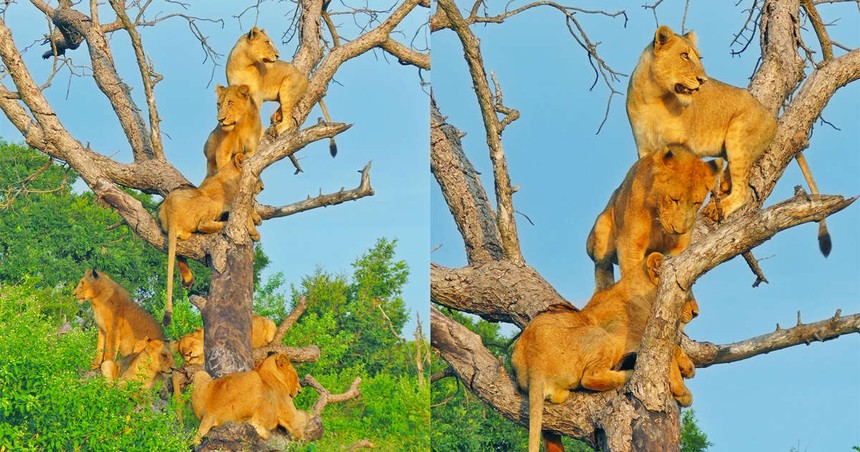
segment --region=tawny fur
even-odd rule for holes
[[[198,188],[182,188],[170,192],[159,209],[159,218],[161,227],[168,234],[167,293],[167,301],[163,324],[168,325],[172,317],[173,275],[177,240],[188,240],[192,234],[197,232],[206,234],[220,232],[226,224],[225,217],[231,208],[231,204],[236,194],[241,165],[246,155],[240,153],[234,156],[232,164],[228,164],[211,176],[206,177]],[[248,229],[253,240],[259,240],[259,234],[256,230],[253,215],[248,216]]]
[[[121,357],[131,354],[139,341],[147,338],[165,340],[164,334],[156,319],[133,301],[126,290],[104,273],[96,270],[87,270],[74,291],[74,295],[80,303],[90,299],[98,332],[96,357],[91,368],[98,369],[104,361],[115,361],[118,352]]]
[[[135,344],[132,354],[124,357],[119,361],[106,361],[102,363],[101,368],[103,374],[108,381],[141,381],[143,388],[151,388],[157,380],[167,381],[166,376],[171,373],[174,366],[173,353],[163,340],[145,338]]]
[[[207,160],[207,177],[212,176],[223,167],[232,163],[233,156],[238,153],[244,153],[248,158],[256,153],[263,132],[258,105],[251,96],[250,90],[247,85],[238,85],[226,87],[219,85],[216,87],[217,103],[217,116],[218,124],[211,132],[204,146],[204,154]]]
[[[249,32],[241,36],[229,54],[226,66],[226,77],[230,85],[248,85],[257,105],[261,106],[263,101],[279,101],[279,107],[271,117],[271,121],[276,127],[276,131],[280,134],[293,128],[292,112],[294,107],[307,90],[309,79],[291,64],[278,59],[279,53],[264,30],[254,27]],[[327,122],[332,122],[321,98],[319,103]]]
[[[176,346],[177,350],[183,358],[185,365],[200,365],[204,364],[204,333],[203,328],[198,328],[197,330],[184,336],[177,341]],[[277,325],[271,320],[265,317],[253,313],[252,321],[251,338],[251,345],[254,349],[266,346],[272,342],[277,331]]]
[[[660,253],[652,253],[640,263],[638,272],[629,272],[610,288],[596,292],[581,312],[570,309],[554,309],[536,316],[524,329],[513,349],[511,361],[519,387],[529,394],[529,452],[535,452],[539,450],[544,402],[561,403],[567,399],[571,391],[580,388],[598,391],[608,391],[622,386],[630,377],[631,370],[612,370],[624,355],[637,351],[656,296],[657,271],[664,258]]]
[[[191,398],[194,413],[201,421],[196,438],[198,442],[211,428],[231,421],[240,422],[250,422],[262,439],[268,439],[271,430],[280,425],[286,429],[293,439],[302,440],[304,429],[310,417],[307,412],[296,409],[293,399],[301,389],[296,371],[285,354],[272,354],[252,371],[230,374],[215,380],[205,371],[196,372],[192,379],[193,387]]]
[[[748,184],[750,169],[774,137],[776,130],[776,118],[746,90],[708,78],[701,63],[694,32],[678,36],[668,27],[662,26],[656,31],[654,40],[644,50],[629,82],[626,107],[640,157],[661,151],[666,144],[684,144],[700,157],[724,156],[728,161],[726,190],[731,189],[730,194],[721,200],[722,213],[727,216],[749,201],[751,196]],[[716,210],[710,207],[706,214],[716,219]]]
[[[714,186],[722,164],[721,160],[704,162],[681,146],[672,145],[639,160],[631,167],[622,183],[612,195],[605,209],[597,218],[587,240],[586,251],[595,263],[595,280],[596,290],[606,289],[614,282],[613,265],[618,263],[622,277],[629,271],[639,271],[638,266],[648,253],[657,252],[674,256],[688,246],[696,214],[708,193]]]

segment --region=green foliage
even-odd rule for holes
[[[700,430],[697,424],[694,410],[690,409],[686,409],[682,411],[681,428],[681,452],[703,452],[713,445],[708,439],[706,434]]]
[[[124,389],[108,384],[100,377],[79,376],[80,371],[89,368],[95,353],[95,332],[75,329],[63,334],[57,331],[58,324],[44,313],[40,307],[51,301],[30,282],[18,287],[0,286],[0,356],[4,357],[0,362],[0,446],[12,450],[187,450],[193,433],[182,429],[171,412],[141,407],[152,405],[155,396],[150,392],[136,390],[132,387]]]

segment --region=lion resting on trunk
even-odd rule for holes
[[[581,311],[560,308],[547,311],[535,317],[523,330],[512,352],[511,362],[519,387],[529,393],[529,452],[537,452],[539,448],[544,402],[561,403],[567,399],[571,391],[580,387],[596,391],[606,391],[621,387],[630,377],[632,370],[612,370],[622,357],[637,351],[655,298],[659,267],[664,259],[661,253],[652,253],[638,265],[639,272],[628,271],[616,284],[605,290],[598,291]],[[679,367],[674,357],[670,367]]]
[[[91,368],[98,369],[104,361],[114,361],[118,352],[123,357],[131,354],[139,341],[149,338],[161,340],[165,339],[163,332],[155,318],[134,302],[126,290],[104,273],[94,270],[87,270],[74,291],[74,295],[80,303],[90,299],[96,324],[98,329],[97,354]]]
[[[629,271],[639,272],[640,263],[650,251],[674,256],[688,246],[692,227],[698,210],[708,193],[714,186],[722,164],[722,160],[704,162],[681,146],[671,145],[638,160],[630,169],[621,185],[613,193],[605,209],[597,218],[587,240],[586,249],[589,256],[595,263],[595,280],[596,290],[606,289],[614,282],[612,264],[618,264],[622,277]]]
[[[303,436],[304,429],[310,417],[307,412],[296,409],[293,399],[301,389],[298,376],[288,357],[282,353],[276,353],[269,356],[253,370],[244,372],[229,374],[215,380],[205,371],[198,371],[192,378],[193,388],[191,396],[192,406],[195,414],[201,421],[196,437],[198,441],[213,427],[221,425],[229,421],[248,422],[254,427],[261,438],[268,439],[271,431],[280,425],[284,427],[293,439],[300,440]]]
[[[176,348],[184,360],[184,365],[200,365],[204,364],[204,332],[203,328],[199,328],[193,332],[185,335],[176,342]],[[265,317],[256,314],[252,314],[251,345],[252,349],[263,347],[272,342],[277,331],[277,326],[273,321]]]

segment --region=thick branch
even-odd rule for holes
[[[523,263],[516,226],[512,198],[513,191],[501,140],[502,127],[498,119],[493,99],[485,71],[478,41],[461,15],[459,10],[452,0],[439,0],[439,8],[444,10],[462,44],[482,115],[493,168],[497,206],[497,224],[500,234],[504,256],[516,263]]]
[[[325,407],[330,403],[338,403],[355,398],[362,397],[358,387],[362,380],[360,377],[356,378],[348,390],[340,394],[332,394],[329,390],[324,387],[310,375],[306,375],[302,381],[304,385],[310,386],[319,394],[319,398],[314,404],[311,411],[313,415],[319,417]]]
[[[518,265],[506,260],[500,260],[457,269],[448,268],[435,264],[431,264],[431,301],[458,310],[476,314],[487,320],[510,322],[524,327],[530,319],[553,304],[569,304],[539,273],[526,264]]]
[[[391,38],[389,38],[382,43],[380,47],[384,50],[397,58],[399,63],[405,65],[413,65],[426,70],[430,70],[431,66],[431,59],[429,53],[422,53],[406,46]]]
[[[801,0],[801,4],[808,16],[818,38],[822,51],[822,55],[825,62],[833,59],[834,58],[832,41],[830,39],[822,19],[814,5],[812,0]]]
[[[778,326],[774,332],[731,344],[719,345],[708,342],[698,342],[683,338],[682,345],[684,350],[694,362],[697,368],[702,368],[717,364],[729,363],[797,345],[830,340],[846,334],[860,333],[860,314],[854,314],[841,318],[841,311],[837,312],[832,318],[809,324],[800,324],[784,330]]]
[[[496,219],[477,173],[463,150],[460,139],[461,134],[455,127],[445,122],[431,98],[431,170],[440,187],[464,242],[468,261],[472,263],[502,259],[501,239],[496,223]]]
[[[262,206],[256,210],[263,219],[267,219],[287,216],[313,209],[321,207],[327,207],[373,195],[374,191],[371,185],[369,172],[371,168],[371,161],[360,171],[361,179],[360,183],[356,188],[349,190],[342,189],[337,192],[329,194],[322,194],[318,196],[287,205],[278,207],[270,206]]]
[[[765,0],[760,27],[762,59],[761,66],[752,79],[749,88],[754,97],[760,101],[772,114],[776,115],[783,103],[804,78],[804,62],[796,50],[799,39],[799,7],[796,1]]]

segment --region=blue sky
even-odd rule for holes
[[[429,176],[429,97],[422,89],[417,68],[402,65],[378,51],[344,63],[324,98],[333,121],[355,124],[351,129],[337,137],[339,152],[337,158],[330,158],[326,140],[309,146],[297,155],[305,172],[294,177],[292,164],[285,158],[262,173],[266,189],[257,198],[263,204],[281,205],[359,185],[359,171],[372,159],[371,181],[376,195],[353,202],[267,221],[259,228],[263,245],[272,262],[263,276],[283,271],[288,283],[297,284],[318,267],[334,273],[352,274],[351,263],[375,244],[379,236],[398,240],[396,257],[406,261],[412,271],[403,295],[412,318],[403,333],[409,338],[415,326],[415,313],[419,313],[427,333],[429,313],[428,298]],[[170,19],[153,28],[141,29],[143,42],[157,70],[165,79],[154,87],[162,121],[166,158],[195,184],[205,177],[203,144],[216,123],[215,84],[226,84],[223,65],[229,52],[241,33],[255,24],[253,10],[243,16],[241,25],[235,17],[245,8],[238,3],[221,1],[195,5],[185,14],[224,19],[224,26],[199,22],[212,47],[223,56],[209,85],[212,69],[183,19]],[[131,162],[132,156],[115,116],[91,78],[68,77],[68,72],[62,72],[45,93],[64,124],[78,140],[120,161]],[[8,6],[5,19],[19,48],[32,43],[46,32],[45,18],[28,3]],[[142,110],[146,111],[139,74],[125,33],[115,33],[111,41],[121,76],[135,87],[132,91]],[[277,43],[289,24],[284,15],[295,5],[291,3],[262,2],[258,26],[265,28]],[[25,54],[25,60],[39,84],[46,79],[52,63],[39,57],[45,48],[37,46]],[[408,41],[426,18],[426,9],[418,8],[401,24]],[[0,137],[8,141],[21,142],[20,134],[4,118],[0,118]],[[344,25],[343,37],[356,37],[352,16],[334,16],[335,23]],[[69,53],[75,63],[83,66],[89,59],[85,46]],[[279,44],[282,58],[290,58],[297,43]],[[266,124],[276,104],[267,102],[262,109]],[[100,13],[103,23],[112,20],[110,7]],[[308,124],[323,116],[317,107],[309,117]],[[171,5],[156,4],[150,10],[168,12]],[[421,45],[424,34],[420,34],[416,42]]]
[[[595,134],[605,111],[608,92],[601,84],[589,92],[594,76],[583,50],[571,39],[561,15],[548,10],[534,10],[508,20],[503,24],[472,27],[481,41],[486,70],[494,72],[503,89],[505,104],[520,111],[522,117],[506,129],[503,140],[513,185],[521,187],[514,197],[514,207],[535,223],[516,217],[524,256],[562,295],[581,306],[593,292],[593,265],[585,252],[585,240],[594,220],[637,156],[622,97],[615,95],[604,131]],[[860,337],[855,334],[824,343],[799,346],[738,362],[702,369],[687,383],[694,396],[693,408],[715,451],[837,451],[860,444]],[[827,219],[835,246],[829,258],[823,258],[817,249],[816,224],[803,225],[783,232],[754,250],[770,283],[751,289],[754,278],[740,257],[723,264],[700,279],[694,288],[702,314],[686,328],[693,339],[727,344],[774,331],[777,323],[786,328],[795,324],[800,310],[804,322],[827,319],[840,307],[845,314],[860,312],[860,208],[853,206]],[[860,86],[856,83],[836,92],[823,116],[842,131],[816,124],[806,156],[822,193],[852,196],[860,194],[858,141]],[[477,105],[458,39],[450,31],[433,34],[434,93],[443,116],[467,134],[462,141],[491,197],[492,173]],[[732,58],[729,43],[743,24],[747,2],[691,2],[686,25],[697,32],[704,65],[710,77],[745,87],[759,56],[758,34],[745,54]],[[609,1],[599,4],[609,12],[626,7],[630,21],[624,29],[623,19],[577,15],[603,58],[617,71],[630,75],[641,52],[657,28],[653,13],[636,3]],[[434,262],[454,267],[466,264],[462,241],[434,181],[431,194],[431,245],[443,245],[431,255]],[[839,19],[830,30],[833,39],[852,48],[860,46],[860,17],[854,4],[821,4],[820,10],[826,22]],[[806,185],[795,163],[791,163],[767,203],[771,204],[792,196],[794,185]],[[683,2],[665,2],[656,12],[661,23],[681,31]],[[626,77],[616,87],[626,94]],[[818,50],[817,42],[808,36],[808,46]]]

